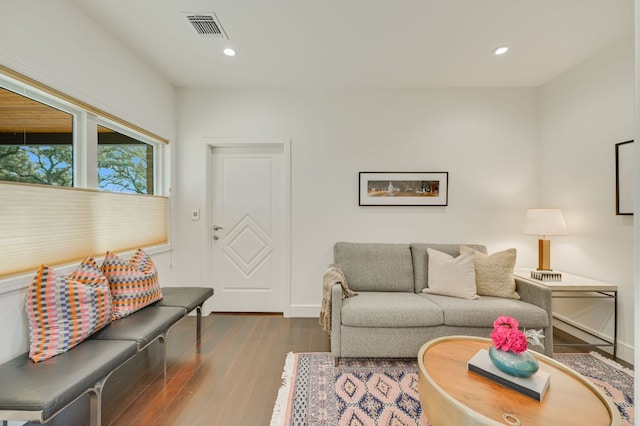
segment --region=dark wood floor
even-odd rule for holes
[[[287,319],[279,315],[232,315],[214,314],[203,318],[203,332],[200,345],[195,344],[195,317],[189,317],[183,320],[170,331],[168,342],[168,372],[166,381],[161,378],[161,364],[152,362],[150,367],[140,366],[142,370],[152,370],[138,378],[135,385],[127,389],[114,389],[103,413],[104,424],[119,425],[268,425],[281,381],[281,376],[287,352],[321,352],[330,350],[327,334],[320,328],[317,318],[305,318]]]
[[[232,314],[213,314],[203,318],[202,341],[195,343],[195,317],[188,317],[180,321],[170,332],[167,343],[168,371],[166,379],[162,378],[158,344],[154,344],[123,366],[107,381],[103,396],[103,425],[193,425],[252,426],[269,424],[274,403],[281,384],[281,375],[287,352],[322,352],[330,350],[328,335],[320,329],[317,318],[284,318],[280,315]],[[50,425],[82,425],[88,416],[88,402],[85,398],[60,415]],[[553,333],[557,342],[571,342],[571,336],[561,333]],[[574,347],[557,347],[556,351],[573,352],[591,349]]]

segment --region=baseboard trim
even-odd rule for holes
[[[297,317],[304,318],[315,317],[319,318],[320,312],[320,305],[290,305],[289,310],[289,317]]]

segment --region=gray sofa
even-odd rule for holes
[[[342,286],[334,285],[331,289],[331,351],[337,362],[340,357],[414,358],[423,344],[432,339],[449,335],[465,335],[489,337],[495,320],[499,315],[508,315],[518,319],[521,329],[542,329],[544,334],[544,348],[529,346],[533,349],[553,357],[552,334],[551,294],[548,288],[520,280],[515,276],[516,289],[521,300],[488,296],[473,300],[421,292],[428,285],[428,265],[427,248],[431,248],[456,257],[460,254],[460,244],[398,244],[338,242],[334,246],[334,266],[343,272],[350,289],[357,292],[358,296],[343,298]],[[486,254],[486,247],[480,245],[464,244]]]

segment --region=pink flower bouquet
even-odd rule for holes
[[[522,331],[518,329],[519,325],[518,321],[512,317],[501,315],[494,322],[494,327],[490,336],[496,349],[504,351],[509,351],[518,354],[527,350],[527,344],[530,343],[544,347],[540,339],[544,337],[541,330],[530,330]]]

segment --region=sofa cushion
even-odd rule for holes
[[[477,299],[474,262],[475,256],[471,253],[465,253],[455,258],[445,253],[429,248],[428,247],[429,279],[429,287],[422,290],[422,292],[471,299]]]
[[[505,250],[488,255],[466,246],[460,246],[461,253],[472,253],[475,257],[475,269],[477,293],[482,296],[491,296],[520,299],[519,295],[516,291],[516,287],[515,280],[513,276],[517,253],[515,248]]]
[[[101,269],[109,282],[113,305],[113,320],[119,319],[139,310],[152,303],[162,299],[162,293],[160,288],[157,270],[151,258],[142,249],[138,249],[128,262],[123,260],[111,252],[107,252]]]
[[[456,257],[460,255],[460,248],[461,244],[436,244],[412,243],[410,247],[412,258],[413,267],[415,282],[414,281],[415,292],[420,293],[424,288],[428,287],[428,256],[427,249],[430,248],[450,255]],[[472,244],[464,244],[467,246],[475,249],[486,254],[487,250],[486,247],[482,245]]]
[[[111,299],[108,282],[92,257],[86,257],[70,275],[66,276],[59,274],[53,269],[42,265],[30,284],[25,301],[25,305],[29,326],[30,347],[29,356],[34,362],[39,362],[60,354],[74,347],[98,330],[111,322]]]
[[[441,325],[443,321],[443,313],[441,308],[427,299],[413,293],[401,292],[360,292],[358,296],[344,299],[341,314],[343,325],[358,327],[420,327]]]
[[[357,292],[366,291],[414,292],[414,281],[411,251],[408,244],[360,243],[339,242],[334,245],[334,264],[343,271],[347,279],[350,289]]]
[[[545,310],[537,306],[519,300],[487,296],[483,296],[476,300],[470,300],[432,294],[421,294],[420,296],[439,306],[443,311],[445,326],[468,326],[492,328],[495,320],[501,315],[512,316],[518,320],[521,327],[530,328],[541,328],[549,326],[548,314]]]

